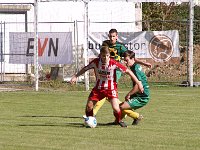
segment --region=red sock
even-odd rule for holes
[[[93,109],[90,111],[86,110],[86,116],[88,117],[89,116],[93,116]]]
[[[119,123],[121,120],[121,110],[118,112],[113,112],[113,113],[115,117],[117,122]]]

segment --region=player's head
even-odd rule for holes
[[[110,40],[110,42],[114,45],[117,41],[118,37],[118,33],[116,29],[111,29],[109,32],[108,36]]]
[[[105,46],[102,46],[100,50],[100,57],[103,63],[107,63],[110,59],[110,54],[109,47]]]
[[[135,63],[135,53],[132,51],[129,50],[123,53],[123,55],[125,64],[130,67],[131,66]]]

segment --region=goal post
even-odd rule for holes
[[[189,78],[189,83],[192,88],[194,86],[193,79],[193,28],[194,12],[194,5],[193,0],[190,0],[190,11],[189,15],[190,13],[189,20],[190,24],[189,25],[189,56],[188,60],[189,64],[189,70],[188,68],[189,72],[189,76],[188,74]]]
[[[35,90],[38,91],[39,83],[39,78],[38,63],[38,0],[34,0],[34,66],[35,82]]]
[[[84,11],[85,11],[84,16],[84,36],[85,40],[84,44],[85,54],[84,52],[85,58],[85,66],[88,65],[89,61],[88,57],[87,53],[88,55],[88,40],[89,42],[88,38],[89,40],[88,27],[89,26],[88,23],[89,22],[88,19],[89,21],[88,16],[88,0],[85,0],[84,3],[84,8],[85,6]],[[88,91],[89,89],[89,73],[87,72],[85,72],[85,90]]]

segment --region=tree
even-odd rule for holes
[[[194,31],[193,29],[194,33],[194,43],[197,44],[198,43],[199,45],[200,41],[200,6],[195,6],[194,9]]]
[[[187,39],[186,40],[187,37],[188,29],[189,7],[188,3],[181,3],[179,6],[178,4],[173,2],[168,4],[166,3],[157,3],[151,2],[149,3],[142,3],[142,9],[143,27],[143,31],[151,31],[170,30],[178,30],[180,34],[180,42],[184,44],[185,46]]]

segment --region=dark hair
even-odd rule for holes
[[[108,54],[109,53],[110,55],[110,51],[108,46],[102,46],[100,50],[100,53],[102,53],[105,54],[103,53]]]
[[[125,52],[124,52],[122,56],[124,57],[124,58],[129,56],[131,58],[129,59],[135,58],[135,52],[128,50]]]
[[[110,29],[109,34],[113,33],[117,33],[118,35],[117,29]]]

